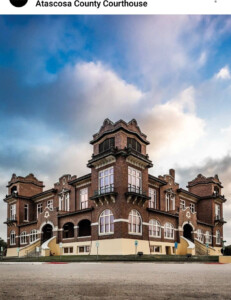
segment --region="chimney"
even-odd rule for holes
[[[170,169],[169,172],[169,176],[170,174],[173,178],[175,182],[175,170],[174,169]]]

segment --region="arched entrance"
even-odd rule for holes
[[[193,237],[192,233],[193,229],[191,225],[189,224],[185,224],[183,228],[183,236],[187,239],[193,241]]]
[[[91,236],[91,222],[89,220],[85,219],[83,220],[81,220],[78,224],[79,229],[78,232],[78,236],[80,237],[87,236]]]
[[[42,229],[42,241],[43,243],[49,239],[53,236],[53,229],[51,225],[50,224],[46,224]]]

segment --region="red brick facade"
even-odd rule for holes
[[[99,132],[94,135],[92,140],[93,150],[92,158],[88,162],[88,166],[91,170],[90,174],[80,177],[68,175],[63,175],[51,190],[43,191],[43,183],[35,178],[33,174],[23,177],[13,175],[8,184],[8,196],[3,200],[8,203],[7,227],[8,247],[22,247],[39,238],[43,241],[53,235],[57,236],[57,242],[65,243],[103,240],[108,239],[134,239],[147,241],[170,242],[179,242],[181,235],[192,240],[198,237],[198,229],[202,234],[200,238],[204,242],[209,242],[212,247],[221,247],[223,235],[223,205],[225,198],[221,194],[222,186],[217,175],[207,178],[200,174],[193,180],[188,183],[188,190],[181,189],[175,181],[175,172],[172,168],[168,175],[156,177],[148,174],[148,169],[153,166],[147,154],[146,147],[149,143],[145,134],[141,132],[135,119],[127,123],[121,120],[114,123],[106,118]],[[99,216],[106,210],[110,210],[113,217],[109,220],[107,215],[101,225]],[[149,224],[151,220],[156,220],[158,224],[153,233]],[[23,232],[27,235],[22,244],[20,237]],[[137,220],[128,214],[138,212]],[[31,230],[37,230],[36,236],[32,237]],[[210,241],[207,240],[206,231],[211,237]],[[171,224],[172,228],[168,232],[167,225]],[[151,196],[155,203],[150,203]],[[100,171],[105,171],[101,177]],[[110,177],[107,172],[113,172]],[[81,204],[81,199],[87,202]],[[11,237],[13,231],[16,237]],[[218,230],[220,235],[216,237]]]

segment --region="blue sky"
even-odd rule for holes
[[[80,176],[88,172],[86,164],[92,152],[89,142],[92,136],[100,127],[104,119],[108,117],[114,121],[122,118],[126,121],[136,118],[142,130],[147,134],[151,144],[148,150],[150,157],[154,163],[154,168],[150,172],[155,175],[167,173],[169,168],[176,168],[177,180],[183,187],[200,172],[209,177],[218,173],[225,187],[224,193],[231,200],[231,122],[230,118],[231,108],[231,16],[178,16],[0,16],[0,179],[0,192],[2,199],[6,193],[5,186],[13,173],[24,176],[32,172],[49,187],[63,174],[70,173]],[[228,200],[225,206],[225,219],[230,222],[226,225],[225,238],[231,242],[231,205]],[[6,206],[1,202],[0,211],[4,220]],[[0,226],[0,236],[5,237],[5,226]]]

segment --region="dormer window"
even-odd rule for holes
[[[214,195],[217,196],[221,193],[220,192],[219,187],[215,186],[214,189]]]
[[[14,194],[14,195],[17,194],[17,186],[13,186],[11,189],[11,195]]]
[[[136,151],[141,153],[141,145],[136,139],[132,138],[127,138],[127,146],[128,148],[132,148],[132,149],[136,150]]]
[[[105,152],[106,151],[110,149],[110,148],[115,146],[115,138],[113,137],[114,138],[109,138],[105,140],[100,144],[99,145],[99,153]]]

